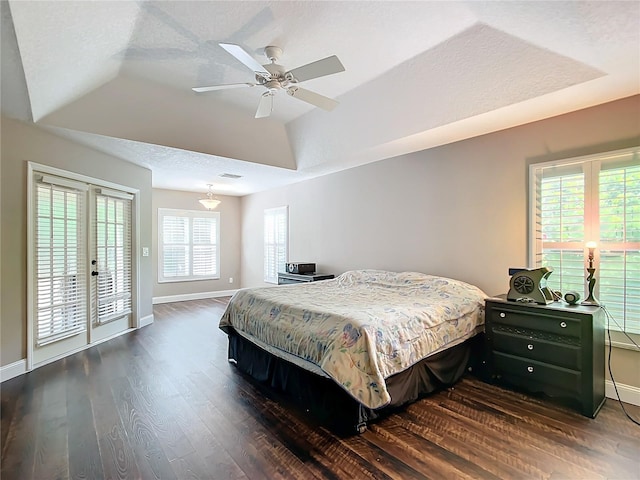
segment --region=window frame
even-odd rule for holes
[[[640,147],[630,148],[584,156],[530,164],[529,169],[528,193],[529,209],[528,236],[528,252],[529,264],[533,266],[541,266],[542,241],[537,234],[539,218],[539,197],[538,184],[541,180],[543,169],[552,167],[562,169],[578,168],[584,173],[584,240],[576,242],[557,242],[569,244],[573,243],[582,250],[585,280],[587,274],[586,269],[588,261],[588,250],[585,245],[587,241],[593,240],[597,242],[595,261],[597,283],[595,287],[599,287],[600,279],[600,252],[624,245],[624,251],[634,251],[640,248],[640,243],[627,241],[615,243],[600,240],[599,185],[599,178],[600,172],[612,168],[610,164],[618,162],[634,164],[640,156]],[[612,336],[611,343],[619,347],[626,348],[635,347],[627,336],[637,343],[640,341],[640,333],[625,332],[626,328],[618,318],[616,323],[607,324]],[[635,318],[631,321],[637,324],[640,320]],[[581,295],[585,295],[585,291],[580,291]]]
[[[277,261],[272,271],[269,271],[268,264],[269,249],[273,249],[273,256],[278,257],[278,250],[284,248],[284,262],[288,262],[289,250],[289,218],[288,205],[284,206],[269,208],[264,210],[263,219],[263,280],[267,283],[278,283],[278,275],[279,271]],[[267,243],[267,221],[271,218],[276,218],[277,215],[284,215],[284,220],[283,224],[285,229],[283,246],[277,240],[272,243]],[[284,272],[284,265],[281,270]]]
[[[158,267],[157,278],[158,283],[174,283],[205,280],[220,280],[220,233],[221,229],[220,212],[165,208],[160,207],[158,210],[157,220],[158,240],[158,256],[157,263]],[[164,218],[167,216],[175,216],[184,218],[188,218],[188,226],[189,242],[184,245],[188,245],[190,254],[188,264],[189,274],[182,276],[164,277],[164,270],[165,245],[164,238]],[[208,275],[193,275],[194,266],[192,253],[194,244],[193,239],[193,219],[214,219],[216,223],[216,236],[215,243],[211,244],[215,246],[215,273]]]

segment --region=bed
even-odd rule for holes
[[[334,429],[347,433],[364,431],[368,423],[435,390],[455,383],[467,369],[474,337],[483,330],[485,293],[477,287],[457,280],[414,272],[399,273],[376,270],[359,270],[347,272],[331,280],[273,287],[242,289],[234,294],[221,318],[219,327],[229,336],[229,360],[244,373],[295,402],[317,419]]]

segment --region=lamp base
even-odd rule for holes
[[[596,269],[590,266],[590,268],[587,268],[589,275],[587,278],[588,286],[588,295],[586,299],[580,305],[591,306],[601,306],[594,296],[594,288],[596,283],[595,274]]]
[[[601,304],[596,300],[586,300],[582,302],[581,301],[580,305],[587,306],[600,306]]]

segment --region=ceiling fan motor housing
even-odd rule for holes
[[[262,85],[268,89],[273,93],[288,86],[289,80],[285,76],[286,71],[284,67],[278,64],[272,63],[263,66],[271,74],[271,78],[268,79],[256,74],[256,80]],[[269,48],[278,48],[276,47],[266,47]]]

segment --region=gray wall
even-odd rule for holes
[[[289,186],[244,197],[242,201],[242,287],[263,285],[262,258],[263,209],[289,204],[290,243],[289,256],[291,261],[316,262],[320,271],[337,274],[356,268],[376,268],[396,271],[411,270],[453,277],[477,285],[490,295],[507,292],[509,283],[508,267],[527,266],[528,164],[535,162],[595,153],[640,144],[640,95],[626,99],[448,145],[378,162]],[[640,353],[628,351],[617,354],[619,381],[640,387]]]
[[[240,232],[240,221],[241,217],[240,208],[240,197],[216,195],[221,202],[216,209],[220,214],[220,279],[182,282],[158,283],[157,261],[158,255],[158,235],[157,224],[158,208],[171,208],[191,210],[203,210],[202,206],[198,203],[198,199],[202,198],[206,195],[199,193],[159,189],[153,189],[153,235],[152,252],[153,274],[153,298],[168,297],[228,290],[237,289],[240,284],[240,247],[241,243]],[[233,282],[229,283],[229,278],[233,278]]]
[[[0,248],[0,283],[2,287],[0,311],[0,365],[4,366],[26,358],[27,304],[27,165],[29,161],[50,166],[133,188],[139,189],[140,233],[140,246],[151,246],[151,171],[146,169],[65,140],[33,126],[2,117],[1,126],[1,153],[0,180],[1,186],[0,217],[2,222]],[[152,315],[152,283],[143,280],[152,276],[151,257],[139,257],[139,275],[141,279],[139,293],[140,310],[137,315],[142,318]]]

